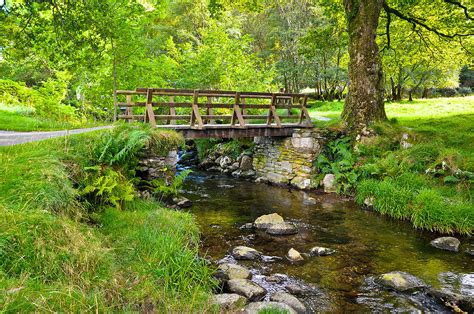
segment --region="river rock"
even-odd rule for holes
[[[282,274],[275,274],[265,277],[265,281],[275,283],[281,283],[287,280],[289,278],[286,275]]]
[[[243,296],[252,301],[260,300],[264,297],[267,292],[266,290],[257,284],[247,279],[232,279],[227,282],[228,287],[230,292],[236,293]]]
[[[300,253],[296,250],[293,248],[292,248],[288,251],[287,256],[287,257],[290,261],[295,262],[303,261],[304,260]]]
[[[440,237],[431,241],[430,244],[434,247],[441,249],[456,252],[460,251],[459,250],[460,242],[457,238],[451,237]]]
[[[468,255],[473,255],[474,257],[474,245],[471,245],[465,249],[465,253],[470,254]]]
[[[232,250],[232,254],[234,258],[242,260],[254,260],[260,258],[261,254],[260,252],[252,248],[244,246],[237,246]]]
[[[381,275],[376,278],[376,282],[387,288],[390,288],[399,291],[403,291],[414,290],[423,288],[427,286],[422,280],[408,273],[399,271],[395,271],[387,273]]]
[[[243,313],[247,314],[270,313],[277,313],[296,314],[296,311],[292,308],[286,304],[278,302],[255,302],[249,304],[243,309]]]
[[[239,170],[239,164],[238,162],[234,162],[230,167],[229,165],[229,170],[232,172],[237,170],[238,168]]]
[[[219,164],[221,168],[225,168],[229,166],[233,163],[232,159],[228,156],[224,156],[221,158],[220,159],[218,163]],[[217,159],[216,162],[217,164]]]
[[[245,155],[244,154],[241,158],[240,164],[239,166],[242,171],[246,171],[254,169],[253,168],[253,164],[252,166],[253,161],[252,157]]]
[[[292,295],[288,293],[282,292],[278,292],[274,294],[273,294],[270,299],[272,301],[283,303],[288,305],[292,308],[298,313],[303,314],[301,313],[306,313],[306,308],[304,304],[298,299]]]
[[[266,229],[266,233],[273,235],[286,235],[297,234],[298,230],[294,224],[286,222],[281,223],[273,224],[271,226]]]
[[[218,278],[220,278],[224,280],[241,279],[248,279],[252,276],[251,275],[250,271],[246,268],[237,264],[223,263],[218,266],[218,270],[216,276]]]
[[[250,230],[254,229],[254,224],[252,223],[246,223],[239,227],[240,230]]]
[[[324,188],[324,192],[328,193],[332,193],[337,191],[336,184],[336,179],[334,174],[326,174],[323,179],[322,184]]]
[[[275,224],[285,223],[283,217],[276,213],[272,213],[272,214],[263,215],[257,218],[254,223],[255,227],[259,229],[266,229],[270,227]]]
[[[244,307],[247,302],[246,298],[238,294],[232,293],[225,293],[221,294],[213,295],[211,299],[212,304],[219,305],[220,309],[223,310],[230,311],[234,311],[238,310],[243,307]]]
[[[186,197],[180,196],[176,196],[178,197],[174,197],[172,200],[175,205],[180,208],[188,208],[192,206],[192,202],[188,199]]]
[[[310,256],[325,256],[334,254],[336,251],[332,249],[323,247],[316,246],[312,248],[311,247],[310,253],[309,251]]]

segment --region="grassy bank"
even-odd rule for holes
[[[328,154],[328,161],[317,164],[324,173],[335,173],[341,187],[355,191],[357,201],[361,204],[366,204],[383,214],[399,219],[410,220],[415,227],[445,233],[474,234],[474,192],[472,184],[474,180],[474,97],[420,100],[413,102],[390,103],[386,105],[390,123],[373,126],[378,136],[362,141],[355,152],[349,150],[346,144],[338,142],[332,146],[334,150]],[[314,104],[311,113],[313,117],[327,116],[333,119],[326,124],[337,125],[340,120],[341,102]],[[410,147],[404,149],[401,144],[404,134]]]
[[[93,203],[91,195],[85,193],[84,187],[91,161],[102,141],[110,144],[110,137],[104,136],[104,131],[87,134],[0,148],[0,265],[0,308],[5,312],[56,311],[141,311],[178,312],[203,311],[209,308],[207,298],[212,286],[211,275],[205,263],[197,256],[199,232],[192,216],[188,214],[169,210],[152,200],[145,201],[135,196],[126,202],[126,206],[118,207],[106,202]],[[153,135],[159,139],[161,147],[175,144],[176,138],[167,132]],[[128,169],[125,165],[115,163],[110,168],[129,178]]]
[[[56,119],[49,119],[32,115],[27,112],[19,110],[12,110],[12,108],[0,105],[0,130],[16,131],[20,131],[24,132],[29,131],[48,131],[83,128],[98,126],[105,124],[84,120],[79,120],[72,122],[63,121]]]

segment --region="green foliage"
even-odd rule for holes
[[[195,142],[196,149],[198,153],[198,157],[201,161],[205,159],[210,153],[216,144],[220,143],[221,141],[220,139],[210,138],[208,139],[196,139]]]
[[[165,198],[173,197],[178,195],[178,191],[179,191],[188,175],[193,171],[188,169],[180,172],[177,176],[173,177],[172,181],[167,183],[165,179],[156,179],[150,182],[155,194],[159,195],[160,199]]]
[[[355,167],[357,160],[357,156],[353,153],[350,138],[340,138],[328,143],[323,153],[319,155],[315,163],[315,167],[322,173],[322,175],[331,173],[335,175],[338,192],[347,193],[354,187],[360,175]]]
[[[81,192],[81,194],[86,196],[91,195],[93,196],[93,202],[101,206],[110,204],[118,208],[123,208],[126,202],[132,201],[135,195],[135,191],[133,183],[124,176],[120,171],[116,171],[109,167],[102,168],[99,166],[85,167],[86,177],[83,184],[85,185]]]

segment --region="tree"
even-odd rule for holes
[[[471,9],[462,3],[454,0],[440,0],[430,1],[426,0],[414,1],[396,1],[390,2],[386,0],[344,0],[349,36],[349,53],[350,57],[349,68],[349,91],[345,104],[342,116],[344,123],[349,129],[357,131],[362,129],[374,122],[386,119],[383,98],[384,94],[382,68],[378,47],[376,42],[377,30],[382,9],[386,15],[385,27],[388,47],[390,47],[390,26],[392,19],[397,18],[411,25],[414,31],[423,36],[425,32],[433,33],[446,40],[456,40],[462,45],[463,40],[471,44],[474,33],[472,23],[473,19]],[[472,45],[465,49],[472,49]]]

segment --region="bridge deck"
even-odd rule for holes
[[[306,107],[307,96],[302,94],[247,92],[171,89],[139,88],[134,91],[117,91],[117,98],[125,96],[125,102],[115,102],[116,110],[122,111],[118,118],[130,121],[137,120],[150,123],[154,127],[178,130],[187,138],[197,138],[218,137],[223,138],[265,136],[288,136],[292,134],[294,129],[313,127]]]

